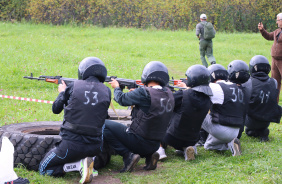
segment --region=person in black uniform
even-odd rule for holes
[[[173,147],[178,151],[183,151],[184,157],[186,161],[194,160],[197,152],[195,145],[199,139],[199,133],[203,122],[210,108],[211,103],[209,96],[212,96],[212,92],[209,86],[210,79],[209,72],[207,68],[201,65],[193,65],[187,69],[185,74],[187,77],[187,84],[181,82],[177,85],[180,87],[185,87],[189,89],[185,90],[179,90],[173,94],[175,102],[174,112],[169,124],[166,134],[163,140],[164,143]]]
[[[105,124],[104,134],[105,140],[117,153],[123,157],[124,167],[120,172],[131,172],[140,159],[140,156],[146,158],[146,163],[145,170],[152,170],[156,169],[159,155],[156,151],[158,150],[160,143],[164,136],[170,119],[171,118],[174,106],[174,100],[172,92],[169,88],[165,87],[169,81],[169,77],[167,67],[162,63],[158,61],[152,61],[144,67],[141,79],[142,82],[145,86],[133,90],[127,93],[123,93],[116,80],[112,80],[111,85],[114,89],[114,100],[123,106],[130,106],[135,105],[131,113],[132,119],[132,123],[129,127],[113,121],[107,120]]]
[[[241,148],[239,139],[237,138],[240,128],[244,122],[244,118],[246,114],[245,109],[246,104],[243,90],[239,87],[241,83],[245,82],[249,79],[248,68],[247,64],[240,60],[236,60],[231,62],[228,66],[228,74],[225,68],[221,65],[217,64],[211,65],[208,69],[210,72],[211,78],[213,82],[210,85],[213,94],[210,98],[213,104],[211,107],[210,112],[206,117],[203,123],[202,128],[209,133],[208,137],[203,147],[208,150],[217,150],[221,151],[226,150],[230,150],[233,156],[241,155]],[[229,81],[225,81],[228,77]]]
[[[281,115],[281,106],[278,106],[277,99],[279,92],[277,88],[277,82],[274,78],[270,78],[268,75],[271,69],[269,62],[266,57],[260,55],[256,55],[250,60],[249,67],[250,72],[251,76],[248,82],[247,81],[248,85],[251,89],[251,97],[249,103],[249,107],[248,112],[245,123],[246,128],[245,129],[245,133],[249,136],[259,137],[262,142],[268,141],[269,129],[270,122],[280,123]]]
[[[62,81],[58,88],[59,94],[52,107],[53,113],[58,114],[64,109],[64,118],[60,133],[62,141],[46,154],[39,166],[39,172],[43,175],[45,174],[57,177],[58,176],[63,176],[65,172],[76,171],[80,171],[82,176],[80,183],[90,182],[92,179],[93,157],[101,152],[103,141],[103,136],[102,134],[105,120],[108,115],[107,111],[109,107],[111,98],[111,90],[103,84],[107,75],[107,70],[103,62],[99,58],[93,57],[87,57],[81,61],[78,70],[78,80],[68,86]]]

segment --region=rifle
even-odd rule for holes
[[[43,81],[57,84],[62,84],[62,80],[64,81],[67,86],[71,83],[79,79],[69,78],[65,78],[61,76],[48,76],[42,75],[37,78],[35,77],[33,77],[33,73],[32,72],[30,76],[26,76],[22,77],[25,78],[33,80],[45,80]]]
[[[119,85],[122,90],[126,87],[128,88],[126,89],[137,88],[140,86],[143,86],[144,84],[140,81],[142,80],[123,79],[125,78],[117,78],[117,76],[107,76],[105,80],[105,82],[109,82],[113,81],[111,80],[112,78],[118,81]]]
[[[169,84],[176,85],[179,83],[177,82],[184,82],[186,84],[187,83],[187,79],[183,78],[180,78],[180,80],[175,80],[174,81],[173,76],[171,80],[169,80]]]
[[[30,76],[24,76],[24,78],[34,80],[43,80],[46,82],[48,82],[58,84],[62,84],[62,79],[66,84],[67,86],[71,83],[79,79],[70,78],[66,78],[61,76],[49,76],[41,75],[38,77],[33,77],[33,73],[32,72]],[[122,90],[125,89],[126,86],[128,88],[126,89],[137,88],[144,85],[141,81],[142,80],[136,80],[120,78],[117,78],[117,76],[106,76],[105,82],[109,82],[113,81],[111,80],[112,78],[118,81],[119,85]],[[175,86],[178,82],[179,81],[185,82],[186,79],[174,80],[173,79],[169,81],[168,87],[173,91],[174,91],[174,88],[183,89],[185,88],[183,88]],[[174,85],[169,85],[171,83]]]
[[[30,76],[25,76],[23,77],[28,79],[35,80],[43,80],[46,82],[48,82],[58,84],[62,84],[62,79],[66,84],[67,86],[71,83],[79,79],[69,78],[65,78],[61,76],[48,76],[42,75],[38,77],[33,77],[33,73],[32,72]],[[141,81],[142,80],[135,80],[129,79],[117,78],[117,76],[107,76],[105,80],[105,82],[109,82],[113,81],[111,79],[113,78],[118,81],[119,84],[121,89],[123,90],[126,86],[128,89],[135,88],[136,88],[143,85]]]

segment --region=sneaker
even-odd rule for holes
[[[196,147],[190,146],[186,148],[184,152],[185,161],[188,161],[186,160],[190,161],[195,159],[196,149]]]
[[[98,176],[98,171],[93,168],[93,170],[92,174],[93,178],[97,176]]]
[[[167,158],[167,156],[165,152],[165,149],[163,147],[159,147],[159,149],[155,152],[158,152],[159,156],[159,160],[166,158]]]
[[[119,172],[122,173],[127,172],[131,172],[136,164],[137,164],[140,159],[140,155],[131,153],[127,156],[124,156],[123,160],[124,162],[124,168]]]
[[[216,64],[216,61],[212,61],[211,64],[211,65]]]
[[[92,157],[86,157],[86,158],[81,160],[81,166],[80,173],[82,177],[81,178],[80,183],[84,183],[91,182],[93,178],[93,174],[92,176],[93,170],[94,162]]]
[[[26,184],[30,183],[28,179],[19,177],[17,179],[12,181],[6,182],[3,184]]]
[[[240,142],[238,138],[234,138],[230,143],[229,146],[230,151],[231,149],[232,155],[233,156],[240,156],[241,154],[241,149]]]
[[[157,152],[154,153],[149,157],[146,158],[146,166],[142,169],[147,170],[155,170],[157,167],[157,163],[160,157],[159,153]]]

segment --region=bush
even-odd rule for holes
[[[118,26],[142,28],[154,27],[158,29],[172,29],[170,30],[184,29],[193,30],[199,21],[199,17],[202,12],[208,15],[208,21],[212,22],[217,30],[231,32],[235,31],[254,32],[258,31],[257,25],[261,17],[266,28],[275,29],[275,22],[277,11],[277,7],[281,7],[279,1],[269,0],[236,0],[232,1],[218,0],[208,1],[200,0],[196,1],[192,0],[177,0],[173,1],[167,0],[2,0],[0,3],[0,9],[1,11],[0,18],[4,20],[10,20],[14,19],[19,20],[23,18],[39,23],[49,23],[57,25],[68,24],[89,24],[105,26]]]

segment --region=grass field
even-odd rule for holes
[[[34,76],[45,75],[60,75],[71,78],[77,78],[77,68],[80,61],[85,57],[94,56],[101,58],[104,62],[108,70],[108,75],[113,75],[121,78],[140,79],[143,68],[148,61],[160,61],[167,65],[170,75],[176,79],[183,78],[188,67],[194,64],[201,64],[198,47],[198,41],[194,32],[180,31],[143,30],[127,28],[110,28],[59,26],[24,24],[0,22],[0,51],[1,55],[0,70],[0,94],[6,95],[39,99],[54,101],[58,94],[57,85],[45,82],[22,79],[32,72]],[[200,147],[195,161],[185,162],[183,158],[175,155],[172,147],[167,150],[169,158],[159,164],[157,170],[149,172],[139,171],[120,175],[117,171],[122,168],[122,158],[115,155],[107,167],[99,171],[100,182],[105,177],[114,179],[112,183],[120,182],[127,183],[282,183],[282,147],[281,143],[282,137],[281,133],[282,129],[280,124],[270,124],[270,141],[266,143],[260,143],[257,139],[249,138],[244,133],[241,139],[243,155],[239,157],[232,157],[228,151],[223,153],[207,151]],[[272,42],[265,41],[259,33],[250,34],[242,33],[227,34],[218,32],[214,41],[214,55],[218,63],[226,67],[232,61],[236,59],[244,60],[248,63],[254,55],[265,55],[271,62],[270,51]],[[40,121],[62,121],[63,113],[56,115],[52,113],[50,104],[30,102],[0,98],[0,126],[14,123]],[[79,179],[79,173],[69,173],[63,178],[42,177],[38,173],[21,168],[15,168],[17,174],[22,177],[26,177],[33,183],[76,183]],[[137,169],[145,164],[142,158]],[[116,103],[115,108],[121,108]]]

